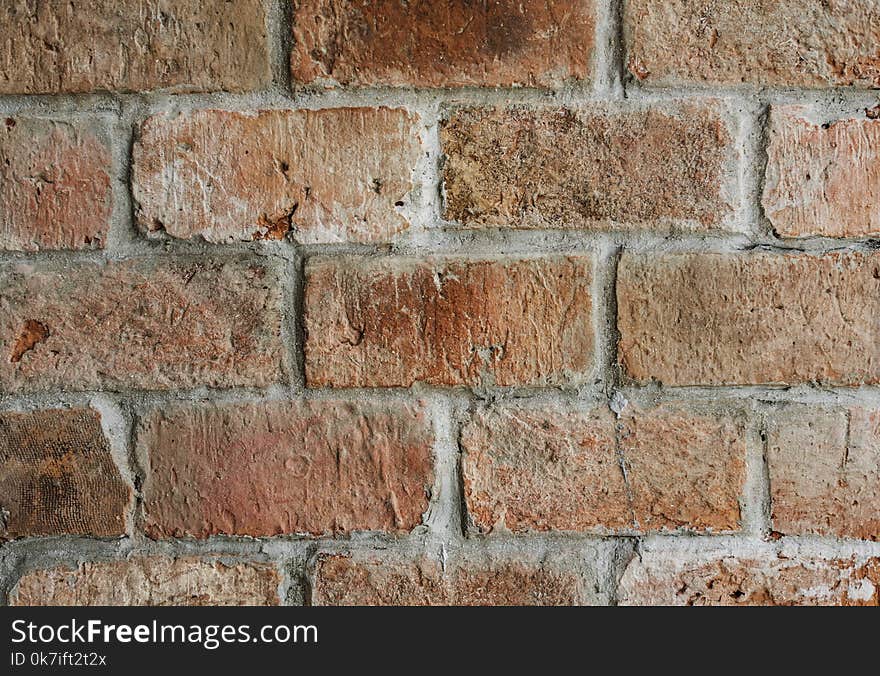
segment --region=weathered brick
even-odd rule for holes
[[[293,79],[303,83],[434,87],[441,86],[497,86],[518,85],[554,87],[569,79],[587,80],[591,77],[596,19],[593,0],[491,0],[479,3],[463,0],[439,2],[420,0],[402,3],[397,0],[292,0],[294,45],[291,61]]]
[[[45,249],[83,249],[104,246],[112,207],[110,180],[111,160],[109,150],[103,137],[82,123],[14,116],[6,118],[0,125],[0,249],[26,251]]]
[[[262,386],[278,381],[282,374],[283,351],[280,340],[280,291],[276,272],[260,261],[241,259],[219,262],[197,258],[175,258],[151,261],[135,259],[121,262],[54,264],[50,262],[10,264],[0,270],[0,391],[13,392],[46,390],[53,388],[86,389],[131,387],[153,389],[205,386]]]
[[[471,108],[456,111],[441,127],[441,145],[446,158],[443,170],[447,219],[472,227],[553,228],[634,228],[704,230],[723,227],[733,210],[729,190],[734,151],[730,130],[716,105],[683,104],[666,109],[625,107],[617,110],[601,107],[578,109]]]
[[[856,407],[825,410],[812,406],[788,406],[768,416],[766,434],[771,496],[773,530],[786,534],[816,534],[876,540],[880,539],[880,411]]]
[[[629,377],[639,381],[658,380],[668,385],[730,384],[734,385],[818,382],[850,386],[880,382],[880,255],[873,253],[835,253],[822,256],[761,254],[705,254],[653,255],[623,255],[619,264],[617,292],[620,359]]]
[[[254,404],[182,406],[149,414],[139,428],[138,446],[149,459],[150,471],[144,487],[147,534],[155,538],[185,536],[204,537],[215,534],[266,536],[295,533],[319,535],[364,530],[407,532],[421,523],[433,482],[432,431],[422,409],[401,403],[357,403],[353,401],[301,401]]]
[[[0,413],[0,540],[7,538],[71,534],[107,537],[125,535],[126,517],[132,494],[131,487],[122,477],[110,454],[110,446],[102,430],[100,413],[89,409],[56,410]]]
[[[769,555],[741,558],[730,556],[708,557],[644,552],[629,563],[620,583],[619,599],[620,605],[845,605],[880,605],[880,560],[793,558]]]
[[[355,558],[339,555],[321,555],[318,560],[312,594],[313,605],[422,606],[438,605],[493,606],[531,606],[578,605],[586,593],[583,582],[576,574],[556,569],[551,565],[495,560],[472,562],[466,561],[447,567],[445,574],[438,562],[426,559],[411,561],[366,555]]]
[[[672,404],[644,410],[629,405],[618,420],[606,407],[581,412],[570,407],[505,405],[479,411],[462,431],[464,493],[468,511],[476,527],[485,533],[497,529],[516,532],[619,530],[652,531],[680,527],[695,530],[736,530],[739,526],[739,500],[744,484],[745,445],[742,423],[730,415],[697,412]]]
[[[633,76],[649,85],[670,86],[689,84],[726,85],[745,83],[763,86],[820,87],[847,86],[880,87],[880,53],[876,47],[880,38],[880,9],[874,0],[800,0],[796,2],[773,0],[728,0],[708,3],[704,0],[629,0],[625,3],[624,38],[628,53],[628,67]]]
[[[167,559],[163,558],[143,558],[120,561],[85,563],[75,568],[63,566],[26,573],[10,593],[10,604],[14,606],[184,606],[279,605],[278,589],[281,579],[279,572],[270,565],[250,563],[226,563],[192,558]]]
[[[828,123],[811,121],[809,109],[796,106],[776,106],[771,109],[766,179],[763,198],[764,211],[777,233],[783,237],[827,236],[832,237],[859,237],[880,235],[880,210],[876,207],[880,197],[880,119],[846,119]]]
[[[576,385],[586,382],[591,369],[593,342],[591,311],[591,260],[585,257],[553,257],[530,259],[429,259],[349,257],[311,259],[306,266],[305,315],[305,364],[307,385],[314,387],[407,387],[419,381],[439,385]]]
[[[133,188],[139,224],[148,232],[160,230],[179,238],[202,237],[211,242],[283,238],[288,235],[302,243],[337,242],[385,242],[410,225],[406,213],[416,198],[414,173],[422,151],[418,117],[403,110],[382,107],[240,113],[215,110],[201,110],[173,115],[162,114],[149,119],[143,126],[134,151]]]
[[[76,93],[102,91],[141,91],[165,88],[175,91],[244,91],[265,86],[271,81],[264,10],[261,0],[229,0],[207,3],[196,0],[84,0],[75,4],[58,0],[35,3],[27,0],[9,0],[0,10],[0,94]]]

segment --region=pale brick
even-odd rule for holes
[[[628,376],[638,381],[658,380],[668,385],[706,385],[793,384],[815,382],[849,386],[880,383],[880,255],[872,253],[835,253],[822,256],[781,254],[702,254],[653,255],[623,254],[618,271],[617,297],[620,359]]]
[[[311,111],[264,111],[247,113],[207,110],[151,117],[143,126],[134,150],[133,189],[139,224],[148,232],[163,231],[174,237],[188,239],[200,237],[214,243],[290,237],[300,243],[347,242],[387,242],[410,225],[408,213],[417,207],[419,185],[414,177],[422,151],[418,117],[401,109],[377,108],[346,108]]]
[[[621,110],[600,107],[573,109],[474,108],[455,111],[440,129],[441,145],[446,158],[443,170],[445,194],[445,217],[471,227],[547,228],[630,228],[704,230],[726,227],[733,210],[729,187],[735,154],[731,132],[716,105],[682,104],[661,109],[625,107]]]

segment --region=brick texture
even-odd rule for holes
[[[292,0],[294,46],[291,61],[293,80],[303,83],[434,87],[523,85],[547,87],[558,86],[568,79],[589,80],[592,69],[595,21],[594,0],[490,0],[486,2],[414,0],[403,4],[395,0]]]
[[[150,472],[144,487],[147,534],[153,537],[206,536],[217,534],[264,536],[295,533],[319,535],[365,530],[405,533],[421,523],[433,482],[432,431],[423,411],[406,404],[359,404],[354,402],[321,400],[193,407],[183,406],[152,412],[139,427],[138,444],[141,453],[149,457]]]
[[[768,254],[623,255],[619,265],[617,291],[620,359],[628,376],[638,381],[658,380],[668,385],[787,384],[818,382],[841,385],[880,383],[880,256],[872,253],[836,253],[823,256]]]
[[[146,232],[163,231],[174,237],[188,239],[200,236],[210,242],[290,238],[303,243],[338,242],[385,242],[410,225],[405,212],[414,206],[414,174],[421,152],[417,117],[400,109],[378,108],[347,108],[317,111],[264,111],[245,114],[206,109],[179,115],[160,115],[149,119],[142,128],[134,153],[134,195],[139,223]]]
[[[741,424],[724,415],[695,413],[674,405],[645,410],[627,409],[619,420],[608,408],[579,411],[558,406],[540,408],[506,405],[477,412],[462,433],[464,491],[468,512],[479,531],[507,530],[519,533],[534,531],[655,530],[681,527],[696,530],[736,530],[739,525],[739,501],[744,480],[745,446]]]
[[[136,260],[103,264],[8,264],[0,270],[0,391],[17,392],[60,389],[127,388],[166,389],[174,387],[264,385],[278,381],[282,375],[282,350],[280,342],[280,289],[276,274],[263,263],[244,259],[221,262],[191,258],[164,260]]]
[[[825,410],[811,406],[790,406],[772,414],[767,421],[767,455],[771,492],[772,521],[774,530],[786,534],[817,534],[880,541],[880,411],[857,407]]]
[[[590,302],[591,266],[589,258],[557,257],[524,260],[428,259],[346,257],[310,261],[306,271],[305,310],[305,364],[307,384],[314,387],[407,387],[419,381],[439,385],[574,385],[585,382],[591,367],[593,345]]]
[[[199,0],[85,0],[76,4],[57,0],[36,3],[25,0],[9,0],[0,11],[0,94],[79,93],[101,91],[141,91],[159,89],[178,91],[244,91],[265,86],[269,81],[269,63],[264,9],[261,0],[228,0],[206,3]]]
[[[104,247],[112,206],[110,183],[111,162],[109,149],[101,134],[81,123],[13,116],[0,123],[0,250],[29,251],[60,249],[84,249]]]
[[[444,574],[439,563],[431,560],[408,561],[362,556],[357,558],[323,555],[318,560],[312,599],[314,605],[424,606],[429,605],[500,606],[578,605],[584,594],[583,581],[570,572],[554,570],[552,566],[505,561],[465,562]]]
[[[647,553],[629,563],[621,581],[619,601],[623,605],[715,605],[726,606],[741,605],[764,606],[819,605],[880,606],[880,559],[830,559],[771,557],[766,556],[741,558],[726,556],[714,560]]]
[[[726,0],[722,3],[702,0],[628,0],[625,4],[624,31],[628,70],[636,79],[653,86],[686,85],[735,85],[743,83],[762,86],[819,88],[841,86],[880,87],[880,53],[876,47],[880,38],[880,10],[874,0]]]
[[[778,234],[783,237],[825,236],[830,237],[859,237],[880,235],[880,166],[877,149],[880,145],[880,119],[848,119],[825,123],[809,120],[810,109],[794,106],[773,107],[770,119],[770,136],[763,204],[765,214]]]
[[[75,568],[63,566],[26,573],[17,583],[10,595],[10,605],[17,606],[198,606],[279,605],[278,588],[282,577],[273,566],[250,563],[224,563],[186,557],[178,559],[148,558],[108,562],[84,563]]]
[[[446,218],[471,227],[553,228],[628,228],[667,229],[671,227],[700,231],[722,227],[733,210],[728,192],[729,166],[734,154],[730,132],[717,106],[683,105],[669,109],[545,109],[465,109],[454,112],[441,128],[441,145],[446,158],[443,170]]]
[[[100,414],[90,409],[56,409],[26,413],[6,412],[0,414],[0,539],[64,534],[109,537],[125,535],[132,490],[121,475],[110,454],[110,447],[101,427]]]

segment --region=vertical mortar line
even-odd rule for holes
[[[623,250],[622,246],[607,238],[600,246],[594,255],[593,304],[594,358],[594,380],[609,401],[617,388],[621,386],[621,374],[618,359],[618,345],[616,281],[618,263]]]
[[[132,156],[136,131],[136,107],[124,101],[121,106],[121,110],[109,130],[113,161],[112,192],[113,206],[110,226],[104,252],[107,258],[119,257],[137,238],[135,212],[135,205],[132,189]]]
[[[446,557],[452,549],[459,549],[464,539],[463,495],[461,485],[459,436],[462,407],[453,395],[438,392],[431,394],[426,406],[434,431],[434,464],[435,474],[431,500],[425,520],[428,538],[426,543],[434,554],[438,556],[445,568]]]
[[[292,83],[290,69],[290,57],[293,40],[292,3],[288,0],[264,0],[266,15],[266,23],[270,68],[272,76],[272,89],[285,95],[291,95]]]
[[[740,213],[742,232],[755,241],[764,242],[777,239],[764,215],[762,203],[762,197],[767,157],[766,152],[768,107],[764,102],[738,99],[741,117],[738,144],[741,152],[739,177],[740,185]]]
[[[767,433],[767,415],[772,405],[765,402],[759,402],[755,408],[757,427],[750,436],[747,460],[747,485],[750,489],[751,510],[748,514],[748,520],[744,525],[745,534],[752,534],[764,540],[772,533],[771,502],[771,492],[768,457],[769,445]]]
[[[594,55],[594,94],[617,99],[625,98],[623,55],[624,50],[623,31],[623,0],[596,0],[596,23]]]
[[[284,360],[286,364],[289,391],[293,394],[302,396],[306,391],[305,368],[305,332],[304,315],[305,293],[305,266],[308,258],[297,248],[293,258],[284,260],[281,277],[282,289],[282,328],[281,337],[285,352]]]

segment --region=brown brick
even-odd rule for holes
[[[432,435],[430,424],[421,409],[402,403],[363,403],[321,400],[228,405],[185,406],[152,412],[140,426],[137,445],[149,457],[150,473],[145,485],[146,530],[151,537],[206,536],[217,534],[264,536],[298,533],[316,535],[364,530],[407,532],[421,523],[433,482]]]
[[[108,228],[112,205],[110,182],[111,159],[108,147],[100,135],[81,123],[22,117],[7,117],[0,125],[0,250],[35,251],[42,249],[84,249],[103,246]]]
[[[678,228],[701,231],[724,226],[732,210],[728,187],[734,154],[731,133],[716,106],[685,104],[667,110],[626,107],[621,111],[599,107],[584,109],[466,109],[457,111],[441,126],[441,146],[447,158],[443,169],[446,203],[445,217],[473,227],[552,228]]]
[[[108,537],[124,535],[132,491],[111,458],[109,444],[102,430],[99,413],[89,409],[58,410],[27,412],[0,412],[0,540],[8,538],[70,534]]]
[[[277,275],[263,263],[241,259],[219,262],[197,258],[175,258],[155,261],[133,260],[103,264],[54,264],[50,262],[9,264],[0,271],[0,391],[13,392],[46,390],[54,388],[85,389],[130,387],[152,389],[205,386],[262,386],[278,381],[282,374],[282,349],[280,341],[280,294]]]
[[[462,432],[464,492],[468,511],[477,528],[485,532],[497,529],[521,533],[533,531],[653,530],[683,528],[695,530],[736,530],[739,526],[739,501],[744,481],[745,442],[741,423],[726,415],[690,411],[673,404],[650,409],[627,407],[619,420],[605,407],[582,412],[562,406],[538,407],[517,405],[506,405],[479,411]]]
[[[341,257],[312,259],[307,263],[305,299],[305,362],[307,384],[313,387],[407,387],[419,381],[439,385],[575,385],[587,382],[592,362],[593,336],[591,314],[591,260],[581,257],[552,257],[533,259],[432,259]]]
[[[69,606],[180,606],[279,605],[278,588],[282,578],[275,568],[266,564],[235,563],[229,564],[192,558],[168,559],[158,557],[109,562],[85,563],[76,568],[65,566],[30,572],[24,575],[10,594],[10,604],[14,606],[39,606],[46,605]]]
[[[210,109],[152,117],[144,124],[134,151],[134,193],[139,223],[147,232],[160,230],[179,238],[202,237],[211,242],[291,238],[302,243],[343,242],[386,242],[410,225],[406,214],[416,200],[414,174],[421,152],[418,118],[401,109],[377,108],[345,108],[314,111],[264,111],[244,114]]]
[[[835,253],[822,256],[767,254],[706,254],[652,255],[624,255],[619,264],[617,291],[620,359],[628,375],[639,382],[655,379],[668,385],[765,384],[788,384],[816,382],[843,385],[880,383],[880,255],[865,253]]]
[[[848,119],[827,123],[811,121],[809,109],[796,106],[778,106],[771,109],[766,181],[763,198],[764,211],[777,233],[783,237],[825,236],[832,237],[860,237],[880,235],[880,210],[876,207],[880,197],[880,166],[877,149],[880,145],[880,119]]]
[[[786,534],[816,534],[876,540],[880,539],[880,411],[856,407],[825,410],[812,406],[789,406],[769,416],[767,424],[767,456],[769,467],[773,529]]]
[[[620,582],[619,601],[621,605],[779,605],[838,605],[849,606],[862,605],[877,606],[880,602],[880,559],[828,559],[775,557],[771,555],[741,558],[726,556],[716,558],[654,553],[648,552],[631,561]]]
[[[442,86],[497,86],[518,85],[554,87],[569,79],[586,80],[591,77],[595,27],[594,0],[491,0],[487,2],[415,0],[405,3],[394,0],[292,0],[294,48],[291,59],[293,79],[304,83],[433,87]]]
[[[0,11],[0,94],[76,93],[102,91],[141,91],[166,88],[176,91],[244,91],[268,85],[270,76],[264,8],[261,0],[228,0],[208,3],[197,0],[84,0],[75,4],[58,0],[36,3],[23,0],[9,0]]]
[[[624,36],[628,52],[628,67],[633,76],[651,85],[662,86],[694,84],[715,85],[734,85],[742,83],[764,86],[793,87],[880,86],[880,53],[876,47],[880,38],[880,10],[874,0],[801,0],[797,2],[764,0],[728,0],[710,3],[703,0],[629,0],[625,3]]]
[[[574,574],[557,570],[550,566],[512,561],[465,562],[443,572],[439,563],[431,560],[407,561],[383,557],[360,556],[356,559],[338,555],[322,555],[318,560],[312,599],[313,605],[412,606],[453,605],[476,606],[529,606],[578,605],[584,593],[583,582]]]

